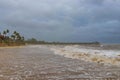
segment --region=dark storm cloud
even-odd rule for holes
[[[120,0],[0,0],[0,24],[1,22],[0,29],[2,30],[7,28],[10,29],[16,30],[20,32],[28,38],[33,37],[44,40],[53,41],[92,41],[111,42],[120,42],[119,39],[120,41],[120,25]]]

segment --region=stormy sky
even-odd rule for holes
[[[4,30],[5,29],[9,29],[13,31],[15,30],[19,32],[27,38],[29,38],[33,37],[42,40],[50,41],[73,42],[90,42],[95,41],[111,43],[120,43],[120,0],[0,0],[0,31]]]

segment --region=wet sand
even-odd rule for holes
[[[51,48],[55,46],[49,45],[28,45],[30,46],[11,48],[0,48],[0,80],[90,80],[108,80],[106,79],[113,80],[119,80],[120,78],[120,68],[119,66],[109,65],[105,65],[92,62],[83,61],[83,60],[74,59],[66,58],[62,56],[58,55],[55,55],[53,51],[51,51]],[[57,47],[59,47],[58,45]]]

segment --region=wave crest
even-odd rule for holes
[[[61,55],[65,57],[75,59],[79,59],[87,61],[91,61],[94,62],[107,64],[120,65],[120,51],[116,50],[102,50],[94,49],[90,48],[92,49],[89,48],[89,49],[81,47],[78,48],[78,46],[66,46],[62,48],[58,47],[54,48],[51,48],[52,52],[53,50],[55,54]]]

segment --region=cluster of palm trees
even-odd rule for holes
[[[24,37],[19,34],[18,32],[14,31],[12,35],[11,34],[11,39],[14,41],[24,41]]]
[[[5,30],[1,33],[0,34],[0,42],[3,43],[13,43],[11,42],[17,43],[24,42],[24,37],[20,35],[21,34],[16,31],[13,32],[11,36],[9,33],[11,32],[7,29]]]

